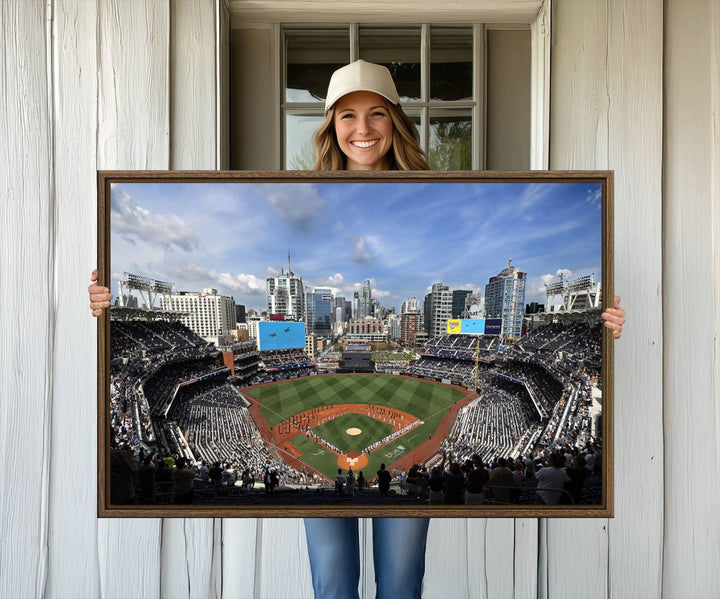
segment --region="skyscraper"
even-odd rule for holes
[[[267,287],[267,302],[269,314],[280,314],[300,322],[303,319],[305,311],[305,296],[302,278],[296,275],[288,269],[286,274],[282,269],[280,275],[276,277],[269,277],[266,279]]]
[[[333,311],[334,321],[339,322],[343,322],[346,320],[345,313],[346,300],[344,296],[336,296],[333,303],[334,309]]]
[[[420,325],[420,315],[418,311],[403,312],[400,321],[400,334],[399,339],[402,344],[407,347],[411,347],[415,345],[416,341],[416,337],[419,331]]]
[[[466,298],[471,295],[471,290],[452,290],[452,306],[451,310],[452,314],[451,318],[462,318],[466,303]]]
[[[306,331],[308,335],[313,333],[318,336],[328,337],[332,336],[333,303],[332,291],[327,288],[316,288],[306,293]]]
[[[431,292],[430,311],[430,324],[428,331],[431,338],[446,334],[447,321],[452,315],[452,304],[453,294],[447,285],[440,283],[432,284]]]
[[[432,301],[432,293],[425,294],[423,305],[423,317],[422,322],[424,330],[430,335],[431,329],[431,323]]]
[[[510,260],[508,267],[504,269],[496,276],[490,278],[489,282],[485,287],[485,308],[487,318],[502,318],[501,337],[521,338],[522,333],[522,325],[525,302],[526,273],[520,272],[517,268],[512,266],[512,260]]]
[[[416,297],[411,297],[406,300],[402,303],[400,313],[404,313],[414,311],[418,311],[418,301]]]
[[[363,283],[362,289],[360,293],[358,311],[356,318],[362,319],[368,316],[373,316],[373,307],[372,300],[371,281],[367,278]]]

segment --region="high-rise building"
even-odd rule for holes
[[[432,303],[432,295],[433,294],[429,293],[425,295],[423,303],[423,320],[422,318],[423,327],[426,333],[430,334],[431,321]]]
[[[345,314],[345,310],[346,300],[344,296],[335,296],[333,304],[334,308],[333,313],[333,318],[335,322],[342,322],[346,321]]]
[[[303,319],[305,311],[305,296],[302,278],[296,275],[290,270],[286,273],[281,270],[281,275],[274,277],[269,277],[266,279],[267,289],[267,305],[269,314],[281,314],[293,320],[300,321]]]
[[[489,282],[485,287],[485,308],[487,318],[502,318],[501,337],[520,338],[522,334],[522,328],[525,299],[526,273],[520,272],[517,268],[512,266],[512,260],[510,260],[508,267],[504,269],[496,276],[490,278]]]
[[[430,322],[428,332],[430,337],[437,337],[445,334],[447,327],[447,320],[452,317],[452,304],[453,294],[448,286],[441,283],[432,284],[431,292],[430,309]]]
[[[236,323],[245,323],[246,321],[246,309],[244,305],[237,305],[236,303]]]
[[[387,325],[388,337],[391,339],[398,339],[400,335],[400,318],[397,314],[391,313],[387,315]]]
[[[419,311],[418,301],[416,297],[411,297],[404,301],[401,306],[400,314],[408,312]]]
[[[226,334],[236,328],[236,307],[233,297],[229,295],[218,295],[216,289],[207,288],[200,292],[193,292],[181,291],[176,294],[160,296],[160,304],[162,310],[186,313],[181,318],[182,323],[200,336],[209,341],[216,341],[218,335]]]
[[[462,318],[464,313],[466,309],[466,300],[471,294],[471,290],[453,290],[452,293],[452,309],[451,307],[452,318]]]
[[[360,296],[358,291],[353,292],[353,297],[351,301],[351,313],[350,318],[359,318],[360,306]]]
[[[371,281],[367,278],[363,283],[362,289],[359,296],[359,301],[357,318],[361,319],[369,316],[373,316],[373,307],[371,285]]]
[[[416,309],[415,311],[403,312],[400,319],[400,334],[399,339],[401,344],[407,347],[411,347],[415,346],[416,340],[420,327],[420,314]]]
[[[332,336],[333,300],[332,291],[327,288],[317,288],[306,292],[306,314],[305,318],[307,334],[314,334],[318,336],[328,337]]]

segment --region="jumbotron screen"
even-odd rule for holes
[[[475,319],[449,319],[447,322],[447,334],[481,334],[485,333],[485,319],[479,318]]]
[[[258,323],[258,347],[260,351],[266,351],[292,349],[305,348],[305,322],[275,321],[263,321]]]

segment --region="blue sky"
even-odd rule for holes
[[[373,294],[384,307],[397,307],[408,297],[423,298],[433,283],[442,282],[454,289],[469,289],[484,295],[484,284],[512,261],[528,277],[526,301],[545,303],[544,282],[555,280],[561,271],[571,278],[593,272],[597,281],[601,278],[601,186],[593,183],[452,183],[446,182],[242,183],[128,183],[112,185],[111,238],[112,292],[117,293],[117,277],[125,271],[175,283],[174,291],[214,287],[249,308],[266,309],[265,278],[286,269],[289,249],[293,270],[307,285],[327,287],[349,299],[366,278],[372,281]]]

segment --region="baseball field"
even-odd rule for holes
[[[389,468],[403,458],[424,459],[417,451],[422,444],[425,453],[432,453],[431,446],[437,447],[442,439],[437,432],[441,428],[445,435],[460,403],[468,399],[468,393],[461,388],[403,376],[363,374],[315,376],[246,388],[243,392],[256,404],[255,414],[258,425],[270,446],[277,448],[283,459],[291,462],[296,460],[332,478],[339,467],[365,471],[366,478],[375,473],[383,461]],[[393,439],[386,440],[392,433],[397,433]]]

